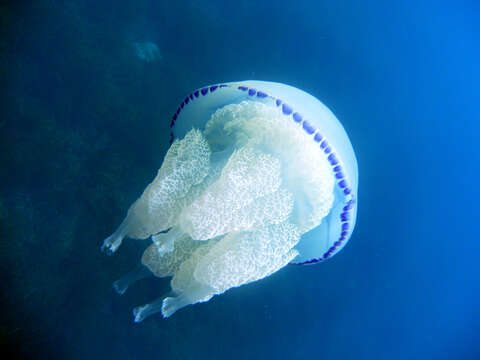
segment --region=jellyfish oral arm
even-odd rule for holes
[[[125,219],[114,233],[105,239],[101,249],[111,255],[117,250],[126,236],[139,239],[145,239],[170,228],[175,224],[176,218],[183,205],[183,199],[193,186],[202,182],[209,172],[210,156],[210,151],[207,143],[200,131],[194,129],[181,141],[175,142],[170,148],[154,180],[145,190],[140,198],[132,204]]]
[[[112,255],[119,248],[128,231],[128,227],[127,223],[128,219],[127,217],[121,224],[115,232],[104,240],[101,248],[102,252],[107,253],[105,254]]]

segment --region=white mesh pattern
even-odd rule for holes
[[[202,243],[197,241],[193,241],[189,236],[185,235],[175,240],[173,250],[162,254],[158,250],[158,246],[154,243],[149,246],[144,252],[141,260],[142,264],[146,266],[158,277],[173,276],[183,262],[187,260],[191,255]]]
[[[293,122],[291,118],[282,114],[280,107],[272,107],[259,102],[245,101],[238,104],[230,104],[216,111],[206,126],[205,135],[211,145],[228,143],[237,147],[248,146],[260,149],[280,160],[282,172],[282,185],[294,195],[295,203],[291,221],[299,227],[302,233],[306,232],[319,225],[321,221],[329,212],[332,206],[334,198],[333,192],[334,180],[328,161],[319,144],[312,141],[312,136],[307,134],[301,127]]]
[[[273,193],[279,188],[281,182],[280,173],[280,162],[272,156],[249,147],[245,147],[233,153],[222,171],[220,178],[205,190],[203,194],[182,211],[178,224],[195,240],[206,240],[239,229],[248,229],[255,220],[245,212],[248,205],[252,209],[256,207],[268,206],[273,207],[272,200],[277,199],[288,203],[288,196],[279,196],[268,199],[257,205],[251,203],[264,196]],[[281,209],[286,209],[288,205],[279,204]],[[269,214],[264,214],[264,219],[268,218]]]
[[[181,199],[186,195],[192,186],[201,183],[208,174],[209,170],[210,149],[202,133],[198,130],[192,129],[182,140],[174,142],[167,154],[163,164],[153,182],[147,187],[142,195],[132,206],[129,211],[129,236],[135,238],[146,238],[153,234],[166,229],[173,225],[182,207]]]
[[[202,259],[196,267],[194,274],[196,280],[213,288],[216,294],[222,293],[232,287],[238,286],[266,277],[289,263],[298,253],[293,248],[301,237],[298,229],[290,223],[282,223],[277,225],[271,225],[253,232],[232,233],[220,240]]]
[[[194,289],[198,287],[198,283],[194,277],[193,274],[198,264],[214,246],[218,242],[215,240],[211,240],[208,242],[198,242],[200,245],[193,252],[188,258],[188,259],[181,263],[172,280],[171,283],[172,290],[179,294],[193,295]],[[214,294],[212,293],[209,297],[210,297]],[[198,299],[197,301],[203,301]]]
[[[286,190],[282,188],[272,193],[264,196],[252,202],[248,205],[240,209],[233,214],[234,221],[230,225],[230,232],[235,231],[242,231],[251,230],[272,224],[277,224],[286,220],[292,211],[294,203],[292,194]]]

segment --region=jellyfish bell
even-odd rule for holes
[[[312,264],[329,258],[342,249],[351,236],[356,222],[358,173],[355,155],[345,130],[330,110],[318,100],[305,92],[284,84],[260,81],[243,81],[208,86],[194,91],[187,96],[171,118],[171,146],[155,179],[130,208],[125,219],[115,233],[105,240],[102,249],[108,252],[116,252],[124,237],[143,238],[152,237],[152,243],[142,258],[142,264],[157,276],[172,276],[172,294],[134,310],[135,320],[139,321],[160,310],[166,318],[186,305],[202,302],[233,287],[266,277],[288,264]],[[141,277],[137,271],[120,281],[123,294],[130,283]]]

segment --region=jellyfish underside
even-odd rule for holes
[[[191,304],[208,301],[211,297],[227,290],[268,276],[292,261],[299,254],[295,247],[302,234],[318,226],[331,209],[334,199],[334,180],[327,161],[320,150],[296,124],[285,118],[277,108],[259,102],[244,101],[239,104],[231,104],[219,109],[213,114],[203,130],[192,129],[181,139],[172,144],[156,177],[130,208],[125,219],[115,233],[105,240],[102,249],[112,253],[118,249],[124,237],[143,239],[151,237],[152,243],[143,254],[141,267],[115,283],[116,290],[122,294],[131,283],[147,275],[146,268],[157,277],[171,277],[171,293],[153,302],[134,309],[135,322],[142,321],[145,317],[161,311],[164,317],[168,317],[181,308]]]

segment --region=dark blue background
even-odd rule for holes
[[[479,160],[478,140],[479,120],[480,7],[476,1],[212,1],[164,0],[110,1],[88,0],[40,1],[1,2],[0,37],[1,114],[0,123],[0,190],[1,350],[28,358],[89,359],[341,359],[480,359],[478,188]],[[168,280],[150,279],[137,284],[121,297],[111,291],[111,283],[138,263],[145,242],[126,242],[113,258],[99,253],[100,242],[117,227],[129,206],[155,174],[168,147],[168,126],[171,114],[189,91],[207,84],[248,79],[270,80],[294,85],[318,97],[333,110],[349,134],[358,159],[360,175],[358,225],[346,249],[330,260],[315,266],[290,266],[262,281],[229,291],[205,304],[187,307],[165,321],[158,315],[134,325],[131,308],[150,301],[168,291]],[[158,45],[163,59],[145,64],[133,54],[131,42],[152,41]]]

